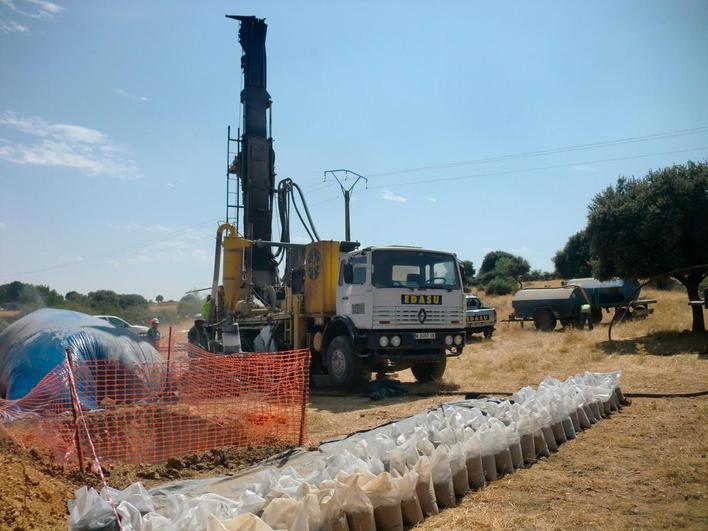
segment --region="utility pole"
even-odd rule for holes
[[[344,196],[345,208],[345,241],[351,241],[350,232],[350,209],[349,205],[352,192],[358,182],[363,179],[365,182],[365,188],[368,188],[368,179],[365,177],[353,171],[345,169],[339,169],[324,171],[324,181],[325,183],[329,173],[337,181]],[[347,189],[344,185],[342,181],[346,181],[350,175],[356,178],[352,184]],[[340,175],[344,177],[340,181]]]

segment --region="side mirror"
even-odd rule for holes
[[[351,263],[347,262],[346,261],[343,265],[343,279],[346,284],[351,284],[353,281],[353,267]]]
[[[458,259],[458,268],[460,273],[463,289],[468,283],[469,278],[468,280],[463,264]]]

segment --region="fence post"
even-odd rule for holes
[[[65,351],[68,369],[71,374],[69,378],[74,424],[75,429],[74,434],[75,443],[77,450],[77,454],[79,462],[79,466],[82,473],[85,472],[83,454],[81,444],[78,417],[78,405],[76,402],[77,395],[74,383],[73,372],[73,366],[71,356],[71,349],[67,347]]]
[[[300,419],[300,426],[298,444],[300,447],[304,444],[304,440],[306,416],[307,399],[309,387],[309,381],[308,377],[309,373],[309,363],[308,363],[310,355],[309,350],[306,356],[304,356],[303,365],[304,367],[302,381],[303,382],[302,399]]]
[[[171,356],[172,334],[172,326],[169,327],[168,336],[168,342],[167,361],[167,365],[166,376],[167,384],[169,387],[170,360]]]

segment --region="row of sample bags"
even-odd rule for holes
[[[80,488],[70,506],[70,529],[118,529],[113,510],[106,500],[110,493],[120,515],[123,529],[140,531],[203,529],[208,530],[377,531],[399,531],[456,504],[461,497],[557,451],[560,445],[622,407],[625,400],[620,388],[620,373],[588,373],[560,381],[547,376],[536,389],[527,386],[515,393],[510,400],[480,399],[458,402],[340,440],[322,444],[317,452],[309,452],[306,460],[286,466],[266,466],[229,487],[229,497],[208,491],[210,485],[192,481],[148,492],[138,483],[123,491]]]

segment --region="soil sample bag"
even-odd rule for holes
[[[615,388],[615,392],[619,401],[620,407],[621,407],[627,404],[627,402],[625,396],[624,396],[620,386],[619,385]]]
[[[221,520],[211,514],[207,521],[206,531],[273,531],[273,528],[264,522],[254,514],[250,513],[245,513],[228,520]]]
[[[338,488],[339,484],[334,481],[324,481],[317,493],[320,505],[322,521],[321,531],[348,531],[349,529],[346,514],[342,506],[343,498],[347,493],[343,490]]]
[[[494,444],[495,462],[497,469],[497,475],[500,476],[507,474],[513,473],[514,469],[511,454],[508,445],[508,441],[505,427],[502,422],[495,419],[490,419],[491,430],[493,434]]]
[[[551,426],[543,426],[542,429],[544,438],[548,447],[551,452],[558,452],[558,446]]]
[[[536,459],[543,457],[550,457],[550,452],[545,439],[544,434],[541,428],[540,428],[534,432],[533,437],[534,447],[535,451]]]
[[[337,474],[337,481],[343,484],[339,488],[344,489],[346,493],[342,500],[342,506],[346,514],[349,531],[376,531],[373,507],[367,495],[360,486],[360,482],[367,482],[371,479],[369,475],[354,474],[347,476]]]
[[[569,413],[573,428],[576,433],[579,433],[582,429],[580,425],[580,423],[577,409],[575,409]]]
[[[308,520],[303,501],[283,497],[274,499],[265,507],[261,519],[273,529],[286,529],[289,531],[309,531]]]
[[[401,497],[401,511],[404,525],[409,526],[415,525],[423,521],[424,517],[422,509],[416,492],[416,488],[418,481],[418,474],[412,470],[407,472],[402,477],[394,477],[393,480],[396,484]]]
[[[390,473],[394,476],[401,476],[405,473],[407,469],[406,464],[406,459],[403,452],[400,448],[395,448],[389,452],[387,470]]]
[[[593,414],[598,421],[602,419],[604,415],[604,412],[602,408],[601,403],[597,400],[593,400],[590,404]]]
[[[520,435],[520,440],[523,458],[525,464],[529,464],[535,461],[537,455],[535,449],[533,433],[534,433],[533,420],[528,411],[524,408],[519,414],[519,417],[517,423],[517,428]]]
[[[594,412],[590,404],[588,403],[584,403],[582,407],[588,420],[591,425],[596,423],[598,420],[595,416]]]
[[[469,481],[466,465],[465,455],[461,444],[457,443],[450,448],[449,455],[449,460],[455,497],[462,497],[470,492]]]
[[[481,454],[482,464],[486,482],[496,481],[498,477],[495,457],[496,449],[496,445],[494,439],[494,434],[488,426],[483,426],[479,431],[481,446]]]
[[[575,439],[576,437],[576,433],[573,422],[570,416],[564,418],[562,422],[562,426],[566,439],[566,440]]]
[[[576,413],[579,420],[579,424],[582,429],[589,429],[592,425],[588,417],[585,405],[583,404],[577,408]]]
[[[363,486],[363,490],[368,496],[374,510],[374,516],[377,531],[403,531],[403,524],[400,493],[397,485],[389,473],[383,472]]]
[[[519,432],[516,430],[516,425],[512,424],[506,428],[507,441],[508,447],[512,460],[513,467],[516,469],[523,468],[524,464],[524,461]]]
[[[471,431],[464,445],[466,458],[466,465],[469,483],[471,489],[478,489],[485,486],[485,479],[482,462],[481,453],[481,445],[478,433]]]
[[[565,432],[562,421],[559,420],[554,422],[551,426],[551,428],[555,441],[558,446],[563,443],[567,442],[567,438]]]
[[[432,458],[432,477],[435,495],[438,506],[447,507],[456,507],[456,502],[454,488],[452,480],[452,473],[447,449],[443,446],[439,446],[434,452]]]
[[[611,415],[611,414],[613,410],[611,402],[611,398],[608,399],[602,402],[603,407],[604,411],[606,417]]]
[[[436,501],[434,488],[432,478],[432,464],[428,456],[421,456],[413,469],[418,475],[418,479],[416,485],[416,493],[423,513],[428,516],[434,515],[439,513],[439,509]]]

